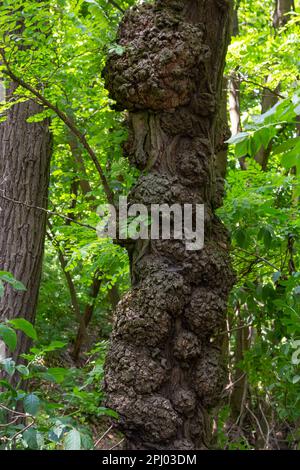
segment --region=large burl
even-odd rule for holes
[[[127,12],[119,28],[118,41],[123,50],[122,55],[113,54],[109,57],[105,71],[106,86],[120,109],[129,109],[129,137],[123,151],[131,163],[144,172],[129,195],[130,203],[205,204],[205,247],[198,251],[187,251],[184,240],[156,240],[132,242],[129,247],[133,287],[117,307],[115,322],[105,368],[105,389],[107,396],[107,405],[119,413],[118,427],[125,433],[126,449],[204,449],[209,446],[210,432],[209,411],[218,404],[226,378],[226,361],[222,353],[222,335],[228,295],[234,280],[228,256],[228,238],[226,230],[214,213],[221,200],[219,179],[216,162],[216,142],[220,141],[220,107],[222,92],[222,77],[229,34],[229,22],[231,7],[228,1],[212,0],[158,0],[133,8]]]

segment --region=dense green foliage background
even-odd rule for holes
[[[1,380],[0,413],[18,409],[17,404],[23,401],[26,417],[13,413],[10,425],[0,427],[0,444],[2,448],[90,448],[110,444],[98,439],[109,426],[106,416],[114,413],[103,407],[101,385],[106,344],[110,332],[114,302],[130,286],[127,252],[108,240],[98,238],[95,230],[79,223],[95,227],[98,222],[96,207],[107,201],[99,175],[88,153],[77,141],[56,111],[68,116],[95,152],[115,195],[126,194],[137,176],[122,156],[121,144],[126,139],[125,114],[116,112],[105,88],[101,72],[110,49],[122,54],[115,42],[116,30],[122,14],[111,2],[103,0],[57,0],[41,1],[5,0],[0,8],[0,49],[4,51],[6,62],[2,66],[4,80],[8,69],[32,88],[20,86],[17,91],[19,101],[34,97],[33,88],[52,104],[36,120],[49,115],[54,136],[49,210],[61,216],[50,214],[42,283],[35,330],[26,323],[0,324],[0,335],[12,351],[15,346],[15,329],[23,329],[34,341],[33,348],[20,365],[7,358],[0,364],[5,373]],[[237,282],[230,299],[227,336],[230,362],[230,381],[224,393],[223,407],[217,411],[215,419],[215,447],[232,449],[298,447],[300,424],[300,263],[299,251],[300,231],[299,206],[300,143],[299,128],[300,104],[299,74],[300,14],[292,12],[286,25],[276,31],[272,25],[273,1],[242,1],[238,3],[239,34],[233,38],[228,54],[226,76],[236,75],[240,86],[241,132],[230,140],[226,198],[219,214],[229,229],[232,239],[232,257],[237,276]],[[93,304],[93,316],[79,358],[75,362],[72,353],[79,325],[78,312],[83,316],[86,306]],[[262,93],[267,90],[277,90],[277,104],[261,115]],[[236,383],[243,384],[240,415],[233,418],[230,396],[236,392]],[[267,167],[264,172],[254,158],[262,146],[270,151]],[[6,273],[0,273],[2,282],[10,282],[18,289],[24,288]],[[116,0],[123,11],[136,2]],[[94,280],[100,280],[97,296],[90,294]],[[21,377],[12,387],[9,380],[17,371]],[[6,110],[12,103],[3,103],[1,112],[4,120]],[[242,171],[239,162],[242,156],[248,169]],[[122,438],[112,436],[111,446]],[[76,293],[71,297],[70,284]],[[241,346],[241,331],[245,337]],[[299,1],[295,10],[299,12]]]

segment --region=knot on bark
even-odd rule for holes
[[[177,411],[182,414],[187,416],[191,414],[195,409],[197,403],[195,394],[193,391],[186,388],[179,388],[175,390],[172,399],[172,403],[176,411]]]
[[[201,352],[201,345],[196,335],[190,331],[182,330],[175,339],[174,344],[174,350],[173,348],[174,356],[180,361],[189,361],[199,356]]]
[[[214,290],[209,290],[203,287],[199,287],[193,291],[190,304],[185,310],[184,317],[190,329],[195,332],[198,336],[205,337],[212,335],[214,332],[222,326],[224,322],[224,318],[227,308],[227,300],[222,291]]]
[[[181,419],[172,406],[169,400],[159,395],[144,397],[137,397],[133,400],[125,396],[116,397],[113,401],[114,409],[117,409],[120,414],[120,429],[125,432],[129,439],[131,438],[133,446],[136,439],[141,440],[145,442],[158,443],[162,442],[167,443],[176,435],[178,427],[181,425]]]
[[[105,390],[110,394],[111,400],[114,397],[130,395],[133,397],[137,394],[148,394],[157,390],[166,379],[166,369],[161,366],[159,362],[150,357],[148,352],[144,349],[138,349],[121,341],[115,341],[108,354],[106,366]]]
[[[226,369],[222,363],[220,350],[211,345],[206,348],[204,353],[197,363],[194,374],[194,388],[201,401],[205,407],[214,407],[219,402],[222,391],[226,382]]]
[[[105,72],[106,86],[112,97],[119,105],[132,111],[144,109],[158,111],[174,109],[188,104],[197,89],[197,84],[201,79],[199,75],[199,64],[208,60],[210,53],[209,48],[203,44],[203,31],[201,25],[194,25],[185,21],[179,10],[180,2],[169,2],[174,8],[156,8],[148,4],[130,10],[125,16],[120,28],[119,41],[122,51],[112,53],[108,60]],[[205,106],[206,111],[209,106]]]

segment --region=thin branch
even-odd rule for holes
[[[233,387],[235,385],[246,376],[246,372],[244,372],[237,380],[228,384],[224,389],[224,391],[226,391]]]
[[[222,331],[215,335],[217,336],[217,337],[225,334],[229,334],[233,332],[238,331],[245,328],[254,326],[255,324],[253,321],[252,323],[241,325],[243,326],[236,327],[231,329],[225,330]]]
[[[2,194],[0,194],[0,198],[13,203],[16,204],[21,205],[29,209],[32,209],[40,211],[53,216],[56,216],[66,221],[79,225],[79,226],[87,228],[94,231],[97,231],[97,228],[87,224],[76,221],[72,218],[53,211],[37,206],[29,204],[25,202],[19,201]],[[2,190],[0,189],[0,191],[4,191]]]
[[[19,431],[13,435],[10,439],[10,441],[11,441],[15,440],[17,436],[23,433],[35,424],[35,418],[33,416],[29,416],[32,420],[33,421]]]
[[[112,446],[109,450],[112,450],[119,446],[121,444],[122,444],[125,439],[124,437],[123,439],[119,441],[116,445]]]
[[[13,420],[5,424],[0,424],[1,429],[2,428],[7,427],[15,423],[18,419],[22,418],[22,416],[16,416]]]
[[[268,87],[257,82],[252,80],[246,79],[243,75],[239,73],[238,75],[241,81],[251,84],[260,88],[268,91],[274,96],[276,96],[281,99],[286,99],[286,97]]]
[[[249,252],[246,250],[240,247],[239,246],[239,250],[240,250],[247,254],[247,255],[255,257],[258,261],[261,261],[267,264],[271,267],[275,269],[275,270],[279,272],[280,270],[280,269],[270,262],[265,258],[258,255],[254,253]]]
[[[122,9],[124,8],[122,8],[113,0],[107,0],[108,2],[109,3],[117,9],[122,13],[124,14],[125,10]]]
[[[95,443],[94,446],[95,449],[97,446],[103,439],[111,430],[113,427],[113,425],[111,425],[102,435]]]
[[[257,424],[259,431],[261,435],[261,436],[265,442],[265,449],[267,445],[267,441],[262,429],[262,428],[258,419],[251,409],[246,405],[245,404],[245,408],[248,410],[255,420]]]
[[[97,156],[95,152],[91,147],[86,139],[85,135],[79,130],[74,122],[68,115],[53,104],[46,98],[37,90],[29,84],[25,82],[22,78],[18,77],[11,69],[9,64],[5,56],[3,49],[1,49],[0,52],[3,62],[6,66],[6,70],[1,71],[9,77],[16,83],[23,88],[27,90],[39,100],[42,105],[51,110],[55,112],[55,113],[65,124],[76,137],[83,146],[91,158],[97,170],[101,180],[107,199],[110,204],[114,205],[114,196],[111,190],[101,165],[98,160]]]
[[[0,408],[1,408],[9,412],[10,413],[23,417],[27,417],[28,415],[25,413],[19,412],[9,408],[2,404],[0,404]]]

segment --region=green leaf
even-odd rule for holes
[[[274,273],[272,277],[274,283],[276,283],[280,278],[282,274],[280,271],[278,271]]]
[[[36,450],[38,449],[37,438],[37,433],[36,429],[30,428],[23,433],[22,437],[26,444],[29,449],[32,449]]]
[[[250,152],[250,156],[254,157],[258,152],[260,149],[262,145],[261,141],[260,141],[258,133],[254,133],[251,139],[250,140],[250,146],[249,144]]]
[[[0,380],[0,386],[5,388],[9,390],[12,397],[13,396],[14,398],[17,397],[17,394],[15,390],[7,380]],[[1,362],[0,364],[1,366]]]
[[[111,409],[103,407],[98,407],[97,409],[97,413],[99,416],[104,415],[109,416],[114,418],[118,418],[119,417],[118,413]]]
[[[248,153],[249,140],[246,139],[236,144],[235,149],[235,154],[236,158],[240,158],[249,154]]]
[[[268,127],[264,127],[261,129],[256,133],[259,140],[264,149],[267,149],[268,146],[270,141],[274,136],[276,134],[276,130],[272,127],[273,128]]]
[[[265,248],[267,250],[269,250],[270,247],[272,242],[272,235],[273,235],[271,227],[265,226],[261,228],[258,234],[258,239],[263,239]]]
[[[72,429],[72,430],[65,434],[64,441],[64,449],[67,450],[80,450],[81,448],[81,437],[79,431],[75,430],[77,429]]]
[[[49,368],[47,371],[47,372],[42,373],[41,376],[45,379],[55,383],[62,383],[69,372],[68,369],[62,368],[56,367],[58,368]]]
[[[246,140],[250,137],[251,134],[247,132],[241,132],[233,136],[228,140],[224,143],[233,144],[237,144]]]
[[[25,319],[23,318],[15,318],[17,319],[10,320],[9,323],[14,326],[15,329],[20,330],[24,333],[29,337],[35,340],[37,340],[37,333],[35,329],[32,324]]]
[[[15,351],[17,344],[17,336],[15,331],[11,328],[5,325],[1,324],[0,325],[0,336],[8,348],[9,348],[11,352]]]
[[[24,408],[25,412],[33,416],[35,416],[38,412],[40,408],[40,399],[34,394],[28,394],[24,399]]]
[[[300,160],[300,141],[295,147],[294,149],[284,154],[281,161],[284,168],[289,169],[293,167],[298,165]]]
[[[245,229],[239,228],[236,233],[235,235],[237,243],[241,248],[246,248],[249,240],[248,235]]]
[[[275,155],[283,153],[287,151],[288,150],[293,149],[296,145],[296,144],[300,142],[300,137],[295,137],[297,138],[292,138],[284,142],[273,150],[273,154]]]
[[[116,44],[118,45],[114,45],[110,47],[109,51],[110,55],[112,53],[118,54],[116,55],[122,56],[124,54],[125,50],[125,48],[120,45]]]
[[[28,368],[25,366],[21,364],[16,366],[16,370],[22,375],[26,377],[29,376],[30,372]]]
[[[14,374],[15,370],[15,361],[14,361],[10,358],[5,358],[7,359],[3,359],[0,364],[6,373],[10,376],[11,376]]]
[[[4,271],[0,271],[0,279],[10,284],[15,289],[19,291],[26,291],[26,288],[23,283],[15,279],[11,273]]]
[[[83,433],[81,433],[81,447],[86,450],[89,450],[94,448],[94,443],[92,438],[89,434]]]
[[[65,347],[67,343],[60,341],[53,340],[55,341],[51,341],[51,342],[48,346],[43,349],[43,351],[47,352],[51,352],[56,350]]]
[[[24,432],[22,436],[23,439],[27,445],[29,449],[37,450],[42,448],[44,444],[44,439],[43,435],[34,428],[31,427]]]

